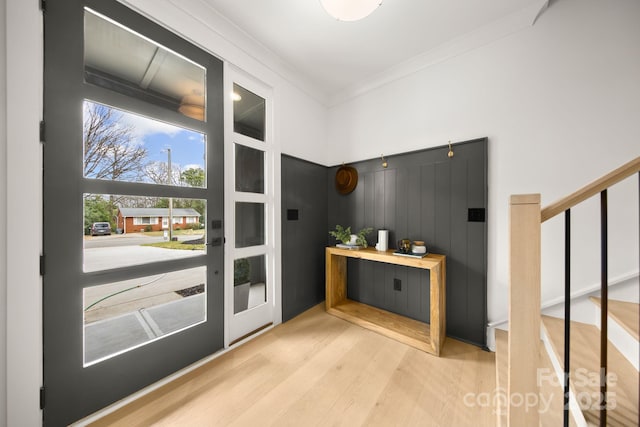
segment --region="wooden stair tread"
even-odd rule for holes
[[[541,381],[539,391],[539,395],[543,397],[545,402],[549,402],[548,408],[541,408],[540,419],[540,426],[549,427],[562,425],[563,419],[563,388],[556,376],[556,381]],[[495,331],[496,347],[496,382],[498,390],[503,390],[506,397],[507,389],[508,363],[508,332],[496,329]],[[539,362],[538,366],[544,370],[545,378],[549,378],[549,375],[555,375],[552,363],[542,342],[540,346]],[[498,420],[500,426],[507,426],[507,416],[506,409],[501,406],[504,402],[498,398]],[[573,417],[570,417],[570,426],[576,426]]]
[[[593,406],[581,405],[586,421],[597,425],[599,421],[599,413],[596,399],[599,393],[599,386],[600,330],[595,326],[571,321],[571,387],[578,397],[583,397],[585,402],[592,401]],[[615,375],[609,383],[608,388],[610,406],[615,402],[615,406],[607,409],[607,426],[623,426],[636,425],[638,421],[638,372],[629,362],[610,342],[608,348],[608,372]],[[553,349],[562,367],[564,359],[564,320],[543,315],[543,327],[546,331]]]
[[[633,337],[637,340],[640,340],[639,336],[640,334],[640,304],[631,302],[612,300],[608,300],[608,311],[610,316]],[[597,297],[590,297],[590,300],[594,302],[599,307],[601,303],[601,299]]]

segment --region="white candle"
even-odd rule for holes
[[[378,243],[375,248],[381,251],[386,251],[388,248],[388,237],[389,231],[387,230],[379,230],[378,233]]]

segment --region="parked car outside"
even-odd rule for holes
[[[109,223],[107,222],[97,222],[92,224],[91,229],[91,234],[92,236],[103,235],[110,235],[111,233],[111,228]]]

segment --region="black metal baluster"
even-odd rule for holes
[[[570,291],[571,263],[570,265],[571,255],[570,240],[571,232],[570,209],[565,210],[565,292],[564,315],[565,317],[564,324],[564,405],[563,422],[565,427],[569,427],[569,390],[570,368],[570,306],[571,302]]]
[[[608,304],[608,240],[607,236],[608,232],[607,227],[607,191],[606,189],[601,192],[601,309],[600,314],[601,322],[600,347],[600,426],[605,427],[607,415],[606,409],[607,401],[607,349],[608,339],[607,334],[608,324],[607,320]]]

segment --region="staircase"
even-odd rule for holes
[[[506,388],[504,377],[504,367],[497,366],[498,385],[506,389],[504,398],[507,426],[561,425],[558,421],[547,419],[545,402],[555,403],[554,382],[545,374],[548,366],[540,347],[546,348],[561,389],[563,425],[633,426],[640,425],[638,390],[638,367],[640,355],[638,339],[638,302],[631,304],[609,298],[609,245],[618,245],[616,240],[609,241],[608,189],[635,175],[640,188],[640,157],[637,157],[579,190],[542,209],[540,205],[541,194],[512,195],[510,199],[509,274],[509,331],[506,355],[497,355],[498,365],[507,358]],[[572,239],[572,208],[594,197],[599,197],[600,211],[600,299],[590,300],[600,308],[593,325],[571,321],[572,300],[572,247],[582,241],[581,236]],[[542,223],[561,214],[564,218],[564,311],[561,319],[541,315],[541,303]],[[499,333],[500,349],[504,352],[504,335]],[[632,210],[638,208],[632,197],[627,199]],[[539,345],[541,335],[545,346]],[[499,416],[501,426],[505,417]],[[635,239],[631,234],[624,239]],[[633,255],[625,261],[632,261]]]
[[[618,338],[615,344],[611,338],[608,347],[608,395],[607,426],[637,426],[639,418],[639,378],[637,351],[640,346],[638,335],[640,324],[640,307],[637,303],[609,300],[609,329],[618,327],[627,334]],[[574,405],[569,422],[571,426],[594,426],[599,424],[598,400],[600,383],[599,379],[600,333],[598,325],[575,322],[571,322],[571,390],[574,400]],[[564,320],[548,316],[542,316],[542,330],[545,343],[541,345],[537,360],[539,382],[538,395],[540,419],[540,426],[562,426],[563,395],[562,378],[564,351]],[[498,390],[506,397],[508,366],[508,332],[496,329],[496,382]],[[503,427],[507,426],[507,415],[504,399],[498,398],[498,426]],[[590,297],[595,306],[600,304],[600,298]],[[624,355],[630,352],[624,348],[636,349],[636,354]]]

